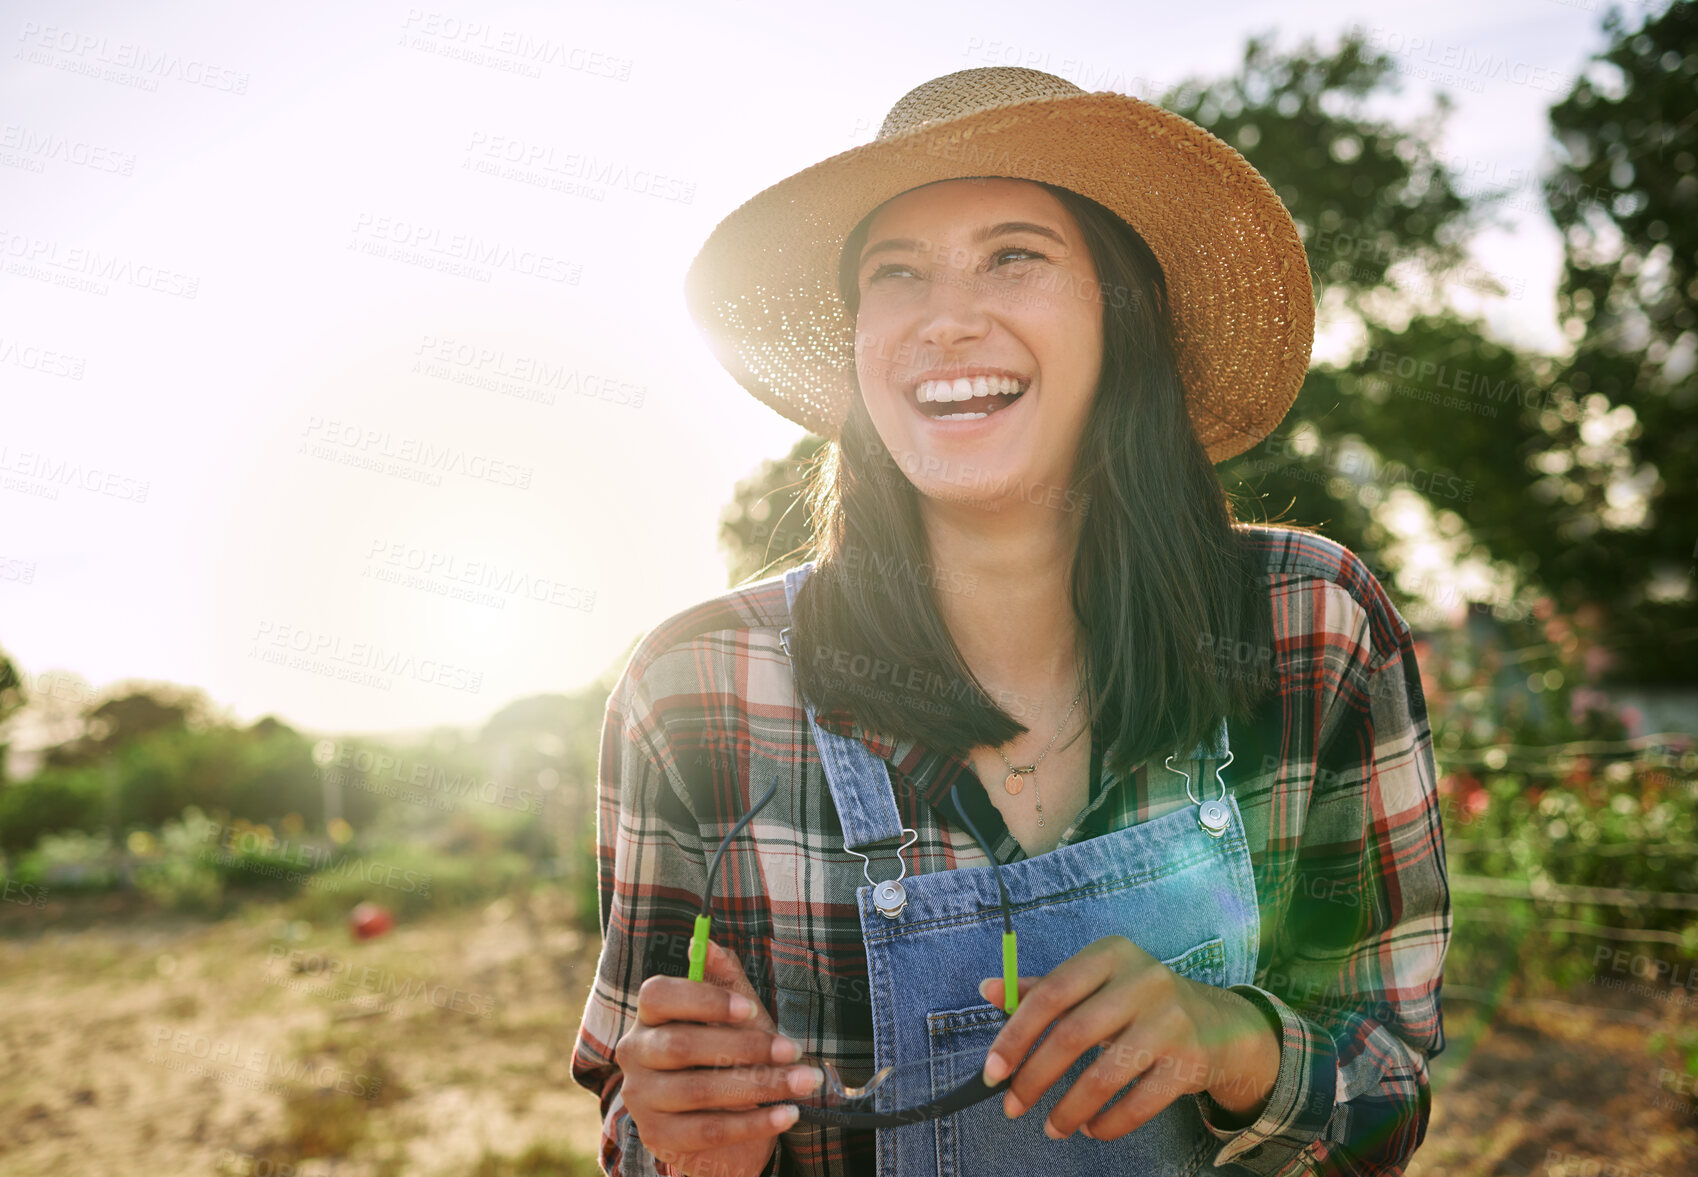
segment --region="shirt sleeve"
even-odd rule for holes
[[[599,1154],[601,1172],[629,1177],[674,1177],[676,1169],[655,1159],[643,1145],[622,1101],[622,1074],[614,1057],[615,1047],[636,1019],[637,995],[644,978],[654,974],[687,975],[689,939],[706,883],[706,861],[696,820],[685,801],[686,789],[661,767],[665,760],[639,730],[628,726],[621,688],[611,694],[599,748],[597,822],[598,913],[603,944],[570,1064],[573,1080],[599,1095],[603,1120]],[[775,1164],[783,1148],[774,1149]]]
[[[1351,1175],[1400,1174],[1424,1136],[1430,1111],[1428,1060],[1445,1048],[1439,994],[1452,926],[1432,739],[1411,635],[1397,617],[1398,647],[1376,670],[1359,664],[1328,708],[1283,924],[1261,984],[1231,987],[1261,1008],[1281,1040],[1281,1061],[1267,1103],[1254,1122],[1243,1126],[1204,1092],[1198,1097],[1206,1127],[1221,1144],[1214,1164],[1268,1177],[1305,1173]]]

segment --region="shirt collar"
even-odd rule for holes
[[[835,734],[858,740],[878,757],[886,761],[905,777],[917,783],[925,800],[935,808],[947,807],[949,788],[962,777],[967,766],[957,757],[927,748],[913,737],[883,733],[866,728],[846,710],[831,710],[819,713],[818,720],[822,728]]]
[[[949,753],[931,750],[912,737],[891,735],[867,729],[847,710],[830,710],[817,714],[819,725],[829,732],[857,740],[915,784],[928,805],[955,821],[949,794],[952,785],[972,785],[972,768],[964,761]],[[1004,864],[1024,858],[1025,854],[980,786],[959,790],[969,818],[990,842],[997,860]],[[1093,765],[1099,782],[1080,817],[1082,836],[1089,836],[1088,829],[1101,823],[1090,821],[1120,782],[1100,761],[1100,748],[1093,745]]]

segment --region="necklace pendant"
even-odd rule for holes
[[[1005,780],[1005,790],[1010,795],[1019,795],[1023,790],[1024,783],[1023,776],[1035,772],[1035,765],[1012,768]]]

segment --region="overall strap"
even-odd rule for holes
[[[813,705],[802,699],[812,733],[844,832],[845,847],[855,849],[890,840],[901,840],[903,833],[886,762],[875,755],[859,740],[831,732],[819,725]],[[1188,758],[1200,769],[1204,761],[1219,762],[1230,757],[1227,720],[1223,718],[1211,736],[1198,744]],[[797,592],[815,567],[811,561],[784,573],[787,603],[793,611]],[[798,653],[790,645],[791,628],[787,626],[778,637],[795,673]],[[1206,787],[1197,771],[1186,775],[1189,785],[1199,789]],[[1220,784],[1218,767],[1210,775],[1212,783]],[[1213,794],[1199,792],[1199,801]]]
[[[853,849],[887,841],[901,841],[903,834],[887,764],[859,740],[831,732],[820,726],[813,706],[804,697],[803,701],[811,731],[844,832],[844,846]],[[799,588],[814,568],[811,561],[784,573],[787,604],[793,609]],[[796,670],[797,654],[790,644],[791,629],[787,626],[779,635],[780,644]]]

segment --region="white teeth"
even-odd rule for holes
[[[952,381],[934,380],[922,382],[916,389],[916,399],[921,403],[934,402],[939,403],[968,400],[976,396],[1000,395],[1013,396],[1023,391],[1026,386],[1024,382],[1012,378],[996,376],[977,376],[973,378],[959,378]]]
[[[937,420],[972,420],[986,417],[991,414],[984,412],[965,412],[940,415],[934,418]]]

